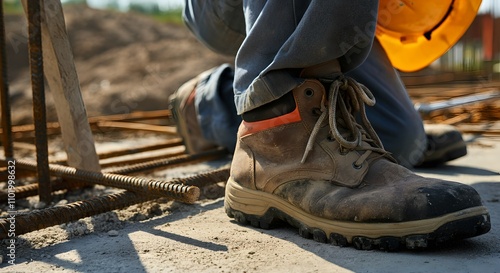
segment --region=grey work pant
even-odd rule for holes
[[[234,77],[230,67],[220,67],[218,71],[197,93],[196,101],[202,130],[207,137],[224,146],[233,148],[236,141],[236,129],[240,120],[237,115],[262,105],[282,96],[300,84],[304,80],[298,77],[298,72],[303,68],[338,59],[344,73],[365,85],[372,91],[377,101],[376,105],[367,109],[369,119],[387,149],[402,165],[411,166],[420,159],[426,147],[426,139],[421,120],[414,108],[398,75],[390,63],[385,52],[378,42],[373,40],[377,13],[378,1],[355,0],[349,1],[333,0],[185,0],[184,21],[198,39],[210,48],[223,54],[236,54]],[[221,125],[220,120],[228,121],[226,125]],[[231,100],[235,102],[235,108],[232,107]]]

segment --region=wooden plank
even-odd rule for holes
[[[80,169],[91,171],[100,171],[100,167],[94,141],[80,89],[80,85],[75,66],[73,57],[66,30],[63,12],[61,4],[59,0],[42,0],[42,12],[41,16],[42,24],[42,41],[45,76],[50,90],[53,96],[56,110],[68,159],[68,164],[73,167]],[[26,0],[23,0],[23,5],[26,11]]]

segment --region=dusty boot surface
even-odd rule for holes
[[[395,163],[383,147],[364,114],[364,104],[375,104],[370,91],[347,77],[327,85],[315,80],[307,80],[292,91],[296,106],[291,113],[260,121],[243,122],[239,128],[237,145],[231,168],[231,175],[226,186],[225,203],[226,214],[241,223],[269,229],[277,221],[285,221],[298,228],[300,236],[341,246],[352,245],[359,249],[378,248],[388,250],[424,248],[450,240],[472,237],[488,232],[491,227],[488,210],[483,206],[479,195],[472,187],[459,183],[421,177]],[[363,126],[355,122],[354,113],[361,114]]]

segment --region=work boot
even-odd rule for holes
[[[424,124],[424,129],[427,136],[427,150],[424,152],[423,161],[414,167],[433,167],[438,166],[446,162],[465,156],[467,153],[467,148],[461,134],[454,126],[441,124]]]
[[[169,98],[170,102],[170,108],[179,134],[183,140],[187,153],[194,154],[212,149],[217,147],[216,143],[211,142],[204,137],[198,121],[198,116],[194,101],[195,100],[196,88],[200,80],[207,77],[213,70],[207,70],[196,77],[185,83]]]
[[[349,78],[340,77],[337,81],[328,83],[315,80],[306,80],[292,91],[295,106],[287,113],[261,120],[243,121],[239,128],[237,144],[232,163],[230,177],[226,185],[225,210],[229,217],[234,217],[237,222],[263,228],[269,228],[280,219],[298,228],[300,236],[341,246],[353,245],[358,249],[368,249],[377,248],[387,250],[425,248],[448,240],[472,237],[488,232],[491,226],[489,214],[478,194],[472,187],[459,183],[421,177],[397,164],[385,150],[366,117],[364,104],[372,105],[376,102],[368,89]],[[361,124],[356,122],[355,115],[361,116]]]

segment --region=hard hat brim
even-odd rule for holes
[[[452,8],[448,15],[436,29],[432,31],[432,33],[429,40],[423,34],[418,36],[409,36],[402,33],[396,33],[388,31],[380,25],[377,25],[376,36],[385,50],[393,66],[399,70],[406,72],[413,72],[425,68],[440,57],[454,45],[463,35],[472,23],[476,15],[482,0],[455,0]]]

